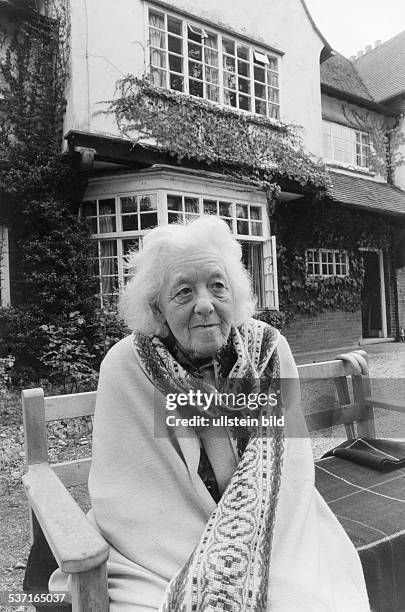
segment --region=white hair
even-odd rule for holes
[[[157,304],[165,273],[166,268],[172,257],[191,250],[215,250],[221,258],[229,281],[233,299],[234,325],[239,326],[254,314],[256,299],[253,293],[250,277],[241,260],[242,254],[241,245],[233,236],[227,223],[214,215],[204,215],[187,224],[171,224],[154,228],[144,238],[142,250],[131,253],[128,259],[128,266],[134,274],[121,293],[118,306],[119,314],[130,329],[142,332],[148,335],[155,335],[165,336],[167,332],[154,316],[151,305]]]

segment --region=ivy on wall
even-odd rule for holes
[[[42,14],[29,10],[14,13],[1,35],[6,43],[6,52],[0,60],[0,93],[1,99],[0,156],[7,161],[0,171],[0,192],[7,205],[2,208],[2,220],[11,229],[12,247],[12,304],[33,309],[47,321],[73,310],[88,308],[94,289],[89,281],[88,266],[90,247],[87,230],[77,217],[77,211],[86,179],[64,162],[61,153],[65,104],[65,93],[68,76],[69,7],[65,0],[47,0]]]
[[[179,161],[186,159],[196,160],[218,167],[223,172],[252,183],[265,190],[271,197],[279,192],[277,182],[282,177],[294,181],[304,187],[309,185],[324,188],[329,184],[325,166],[317,162],[305,151],[297,129],[264,117],[255,117],[230,109],[223,108],[209,102],[153,86],[146,77],[141,79],[128,75],[116,85],[120,95],[110,103],[108,112],[113,113],[121,133],[135,141],[151,140],[164,151],[169,153]]]
[[[387,249],[392,243],[395,228],[392,221],[383,216],[344,207],[326,200],[315,198],[311,201],[303,200],[287,204],[278,202],[274,217],[277,229],[278,245],[278,264],[280,309],[285,312],[289,320],[297,313],[313,315],[326,310],[340,310],[355,311],[361,307],[361,294],[364,278],[364,268],[361,248]],[[347,252],[349,259],[349,275],[345,277],[307,277],[306,270],[305,250],[311,248],[323,248],[336,249]]]

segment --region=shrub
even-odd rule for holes
[[[253,317],[264,322],[276,328],[281,331],[283,331],[286,321],[286,317],[284,313],[277,310],[266,309],[255,314]]]

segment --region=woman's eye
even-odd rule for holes
[[[220,281],[215,281],[217,282],[213,283],[213,288],[216,290],[224,290],[226,288],[224,283],[223,283]]]
[[[184,297],[188,296],[191,292],[191,289],[187,287],[185,287],[181,289],[176,293],[176,297]]]

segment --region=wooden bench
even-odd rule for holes
[[[31,389],[22,391],[26,457],[28,470],[22,479],[30,507],[31,537],[44,535],[60,568],[71,576],[72,608],[74,612],[108,612],[108,604],[106,564],[108,556],[108,544],[87,520],[84,514],[65,487],[87,483],[91,459],[83,459],[51,466],[48,461],[46,422],[93,415],[96,397],[96,392],[49,397],[44,397],[43,389]],[[322,407],[311,410],[305,415],[309,431],[316,431],[337,425],[345,425],[347,437],[364,436],[375,437],[373,406],[405,413],[405,407],[374,400],[370,396],[370,381],[367,374],[367,356],[362,350],[331,361],[302,365],[298,367],[301,382],[330,379],[334,381],[337,394],[337,405],[326,409]]]

